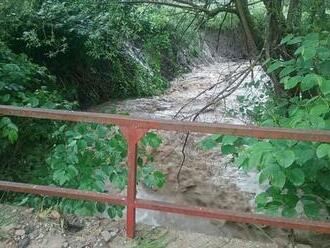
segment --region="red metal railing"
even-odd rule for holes
[[[151,129],[186,132],[211,133],[217,133],[231,135],[244,136],[267,139],[292,139],[304,141],[330,142],[330,131],[321,131],[294,129],[270,128],[265,128],[237,125],[183,122],[159,120],[149,120],[133,118],[124,116],[96,113],[41,109],[23,108],[0,105],[0,115],[37,118],[46,119],[105,124],[114,124],[119,126],[128,143],[128,176],[127,197],[123,197],[101,193],[61,188],[0,181],[0,190],[51,196],[64,197],[74,199],[90,200],[112,204],[119,204],[127,206],[127,217],[126,230],[128,238],[133,238],[135,234],[135,214],[137,208],[167,212],[213,219],[219,219],[236,222],[267,225],[282,228],[295,229],[299,229],[330,234],[330,223],[324,222],[295,219],[278,218],[261,215],[243,213],[226,210],[218,210],[206,208],[182,206],[155,201],[149,201],[136,198],[136,179],[137,167],[136,160],[138,143],[145,133]]]

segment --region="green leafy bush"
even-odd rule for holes
[[[118,4],[113,1],[105,2],[85,0],[77,1],[24,1],[20,4],[14,1],[6,1],[0,5],[0,24],[5,28],[0,34],[0,38],[12,49],[17,53],[24,52],[36,62],[47,66],[51,73],[57,76],[57,80],[65,90],[67,99],[77,99],[83,108],[93,104],[106,101],[110,99],[137,96],[149,96],[159,93],[167,87],[166,79],[172,78],[180,69],[178,55],[181,48],[186,48],[191,41],[191,35],[196,33],[191,31],[190,37],[180,36],[180,30],[176,30],[177,23],[166,16],[166,10],[151,7],[147,8]]]
[[[126,143],[118,129],[112,126],[107,127],[99,125],[76,124],[24,118],[14,118],[2,117],[0,121],[0,161],[1,179],[30,183],[65,187],[102,192],[106,191],[106,183],[120,191],[127,186],[127,168],[125,161],[127,150]],[[67,94],[56,84],[56,78],[49,73],[47,69],[34,63],[24,54],[16,55],[4,43],[0,42],[0,104],[30,107],[37,107],[51,109],[66,109],[70,110],[76,107],[76,103],[67,100],[62,96]],[[31,196],[25,196],[14,194],[7,194],[2,200],[17,202],[35,207],[47,207],[56,205],[60,210],[71,213],[88,215],[106,212],[111,217],[122,216],[123,207],[117,206],[109,206],[93,202]],[[150,133],[142,140],[139,150],[139,163],[138,178],[139,182],[143,183],[148,187],[161,187],[165,182],[165,176],[155,169],[152,163],[153,159],[151,151],[160,145],[161,141],[157,135]]]
[[[309,218],[316,219],[328,217],[330,212],[330,145],[314,142],[306,142],[286,140],[261,140],[250,138],[244,138],[216,135],[207,138],[202,142],[202,146],[208,149],[221,145],[221,154],[234,154],[235,165],[247,171],[256,169],[259,173],[259,180],[260,184],[268,185],[267,190],[256,197],[257,210],[274,215],[281,215],[287,217],[294,217],[303,214]],[[295,57],[289,60],[277,60],[270,63],[268,67],[268,72],[278,72],[286,94],[282,98],[271,96],[263,108],[258,105],[258,113],[257,124],[267,127],[301,128],[308,129],[330,129],[330,42],[330,33],[323,33],[312,33],[306,36],[296,37],[289,35],[282,40],[282,44],[295,47]]]
[[[47,174],[47,170],[43,165],[43,161],[47,153],[47,149],[52,145],[50,138],[52,132],[57,129],[58,124],[50,121],[4,117],[0,119],[0,161],[1,179],[29,182],[37,182],[41,177],[44,182],[42,175]],[[0,41],[0,104],[9,105],[32,107],[71,109],[76,105],[64,99],[56,88],[55,77],[51,76],[45,67],[38,66],[30,61],[25,54],[16,55],[6,46]]]
[[[78,124],[73,127],[63,125],[53,136],[58,140],[46,162],[50,167],[53,184],[63,187],[74,188],[89,191],[104,192],[110,186],[120,192],[127,186],[127,167],[125,161],[127,153],[127,145],[125,140],[116,127],[109,126],[82,124]],[[143,183],[150,188],[157,187],[162,187],[165,182],[165,176],[160,172],[155,170],[151,162],[153,158],[149,151],[158,148],[161,142],[158,136],[150,132],[142,141],[142,146],[140,146],[138,159],[139,163],[138,177],[138,181]],[[90,215],[98,212],[102,213],[106,211],[110,217],[122,216],[122,212],[123,208],[118,206],[107,206],[103,204],[84,201],[84,203],[70,200],[63,200],[58,203],[60,208],[65,211],[70,213]]]
[[[49,74],[46,68],[38,66],[29,60],[25,54],[17,55],[13,53],[0,41],[0,104],[22,106],[32,107],[59,108],[72,109],[74,104],[63,99],[57,90],[55,90],[55,78]],[[15,122],[5,116],[0,122],[1,136],[8,139],[9,143],[3,138],[1,143],[2,151],[9,145],[15,142],[18,137],[19,126],[24,125],[25,128],[35,126],[44,122],[33,121],[31,120],[23,122],[14,117]]]

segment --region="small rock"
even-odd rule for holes
[[[311,248],[312,246],[304,244],[298,244],[297,243],[296,248]]]
[[[49,217],[54,220],[59,220],[61,217],[60,213],[58,211],[54,210],[50,213]]]
[[[103,238],[104,241],[107,242],[108,242],[114,238],[117,234],[118,233],[114,231],[110,232],[108,231],[104,231],[102,232],[101,233],[101,234]]]
[[[17,236],[24,236],[25,234],[25,230],[21,229],[17,230],[15,232],[16,237]]]
[[[62,248],[68,248],[69,247],[69,243],[68,242],[64,242],[62,246]]]
[[[29,246],[30,242],[30,241],[29,237],[25,237],[25,238],[19,241],[18,244],[18,248],[25,248]]]
[[[33,208],[29,208],[24,211],[29,214],[33,213],[34,209]]]
[[[44,234],[41,233],[36,239],[39,240],[44,238]]]
[[[167,107],[164,106],[160,106],[155,109],[158,111],[162,111],[167,110]]]

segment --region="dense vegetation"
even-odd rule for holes
[[[285,5],[280,6],[279,1],[273,1],[279,3],[267,8],[281,12],[272,15],[280,16],[282,25],[279,29],[271,25],[267,27],[265,37],[275,29],[276,39],[271,39],[272,47],[268,47],[266,40],[263,48],[265,52],[263,62],[270,81],[271,85],[263,89],[269,95],[266,102],[260,99],[256,95],[252,98],[245,96],[238,97],[242,105],[239,111],[233,109],[231,114],[248,116],[258,126],[330,130],[330,97],[330,46],[329,7],[326,1],[315,1],[311,3],[302,1],[290,1],[288,12]],[[330,212],[330,145],[313,142],[301,142],[290,140],[261,140],[228,136],[214,135],[204,140],[201,145],[208,149],[220,146],[222,154],[231,154],[237,166],[247,171],[257,171],[259,175],[259,182],[266,186],[266,190],[255,198],[258,211],[273,215],[281,215],[287,217],[305,216],[314,219],[328,219]],[[254,91],[259,89],[260,82],[248,82],[247,87],[255,87]],[[290,17],[291,11],[295,12],[294,16]],[[248,107],[254,106],[254,108],[247,109],[242,106]],[[297,9],[289,10],[294,5]]]
[[[84,0],[78,1],[15,1],[8,0],[0,2],[0,104],[58,109],[81,109],[110,99],[137,96],[145,96],[157,94],[167,87],[167,80],[173,77],[183,69],[185,65],[179,63],[179,52],[195,52],[190,48],[196,37],[191,30],[185,30],[185,36],[181,36],[183,27],[171,20],[167,11],[160,9],[118,5],[113,2]],[[125,166],[127,146],[117,127],[81,124],[4,117],[0,119],[1,137],[1,179],[40,184],[61,186],[102,192],[106,190],[106,184],[110,181],[114,189],[121,190],[127,185],[127,170]],[[122,214],[122,209],[89,202],[6,194],[1,199],[39,207],[43,206],[56,205],[60,210],[81,214],[90,214],[107,211],[111,217]],[[164,175],[153,169],[151,151],[159,146],[162,141],[155,135],[151,133],[146,135],[139,148],[139,180],[149,187],[161,187],[164,183]]]
[[[325,0],[310,1],[296,0],[257,1],[243,0],[222,1],[218,0],[196,1],[107,1],[77,0],[73,1],[23,0],[19,1],[3,0],[0,5],[0,104],[63,109],[82,109],[110,99],[139,96],[149,96],[159,93],[167,87],[167,81],[185,69],[182,57],[198,56],[198,33],[207,27],[222,29],[233,23],[244,31],[248,55],[263,65],[269,82],[266,92],[268,96],[267,101],[255,106],[252,111],[242,110],[256,125],[297,128],[330,129],[330,73],[330,32],[329,2]],[[125,161],[127,146],[117,127],[109,126],[65,123],[5,117],[0,119],[1,151],[0,161],[1,179],[61,186],[103,192],[109,180],[117,190],[121,190],[127,185]],[[238,166],[245,170],[258,170],[260,182],[267,185],[268,189],[256,198],[258,209],[267,213],[290,217],[303,214],[311,218],[326,218],[330,211],[330,145],[308,142],[261,140],[215,135],[205,140],[202,144],[209,149],[220,144],[222,154],[232,154]],[[107,211],[111,217],[122,215],[122,208],[89,202],[6,194],[1,199],[37,206],[56,205],[60,210],[81,214],[90,214]],[[139,146],[139,181],[150,187],[160,187],[165,183],[164,175],[153,168],[151,150],[158,147],[162,141],[155,134],[149,132]],[[242,97],[242,105],[250,105],[249,99]],[[256,87],[260,82],[250,82],[249,87]]]

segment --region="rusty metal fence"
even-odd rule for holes
[[[127,208],[126,232],[128,238],[133,238],[135,234],[136,216],[136,209],[142,209],[166,212],[212,219],[220,219],[235,222],[266,225],[276,227],[290,229],[298,229],[330,234],[330,223],[324,222],[299,219],[291,219],[270,217],[263,215],[243,213],[234,211],[185,206],[155,201],[136,199],[137,149],[138,142],[150,129],[159,130],[186,132],[192,132],[212,134],[216,133],[220,134],[252,137],[266,139],[291,139],[303,141],[330,142],[330,131],[321,131],[294,129],[272,128],[264,128],[249,126],[222,124],[214,124],[172,121],[164,120],[150,120],[134,118],[123,116],[98,113],[68,111],[27,108],[0,105],[0,115],[67,121],[104,124],[113,124],[119,126],[128,143],[128,175],[127,196],[123,197],[109,194],[46,186],[0,181],[0,190],[49,196],[63,197],[73,199],[78,199],[96,201],[111,204],[125,205]]]

